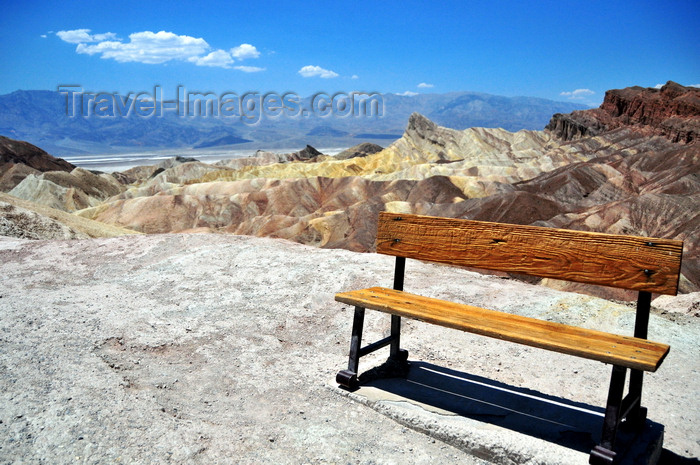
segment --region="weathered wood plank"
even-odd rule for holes
[[[375,287],[336,294],[335,300],[347,304],[381,311],[469,332],[585,358],[645,371],[656,371],[669,351],[668,345],[632,337],[623,336],[515,315],[421,296],[386,288]]]
[[[673,295],[677,293],[683,245],[682,241],[528,226],[382,212],[378,218],[377,253],[498,271],[503,271],[564,280]]]

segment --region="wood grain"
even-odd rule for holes
[[[382,212],[379,217],[377,240],[377,253],[491,270],[510,272],[542,277],[673,295],[677,293],[683,245],[683,241],[528,226]]]
[[[381,311],[469,332],[513,342],[640,370],[653,372],[658,368],[670,349],[668,345],[632,337],[623,336],[515,315],[421,296],[386,288],[375,287],[336,294],[335,300],[347,304]]]

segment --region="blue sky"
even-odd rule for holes
[[[157,1],[91,1],[5,0],[0,17],[0,95],[19,89],[56,89],[60,85],[76,84],[91,92],[142,92],[161,85],[166,98],[179,84],[191,90],[216,92],[294,92],[303,96],[319,92],[354,91],[407,93],[442,93],[454,91],[473,91],[510,96],[530,96],[599,105],[606,90],[636,85],[650,87],[672,80],[688,85],[700,84],[700,1],[507,1],[461,2],[377,1],[331,2],[203,1],[193,2]]]

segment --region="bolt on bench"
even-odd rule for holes
[[[609,464],[615,461],[615,439],[621,422],[640,428],[646,422],[646,409],[641,406],[643,373],[657,370],[670,350],[668,345],[646,340],[652,292],[673,295],[677,293],[683,245],[682,241],[609,234],[382,212],[379,217],[376,247],[378,253],[396,256],[393,289],[375,287],[336,294],[335,300],[355,307],[348,367],[336,374],[337,383],[350,389],[357,389],[359,358],[390,345],[390,361],[406,364],[408,352],[400,348],[401,316],[503,340],[608,363],[613,366],[603,427],[601,443],[591,451],[590,464]],[[403,291],[405,258],[417,259],[475,268],[615,287],[639,292],[636,314],[634,337],[618,335],[415,295]],[[361,345],[365,308],[391,313],[391,336],[365,346]],[[631,370],[628,394],[623,398],[627,371]]]

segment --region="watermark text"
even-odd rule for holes
[[[160,86],[154,86],[152,92],[129,92],[125,95],[112,92],[95,92],[85,91],[80,85],[59,85],[58,92],[65,97],[65,110],[68,117],[127,118],[133,117],[150,118],[171,115],[182,117],[203,117],[236,118],[247,124],[256,124],[264,118],[273,119],[284,117],[296,118],[301,117],[381,117],[384,113],[384,103],[382,94],[352,91],[329,94],[322,91],[304,99],[294,92],[277,93],[273,92],[247,92],[243,93],[229,92],[220,93],[196,91],[189,91],[183,85],[178,86],[172,98],[166,99]]]

